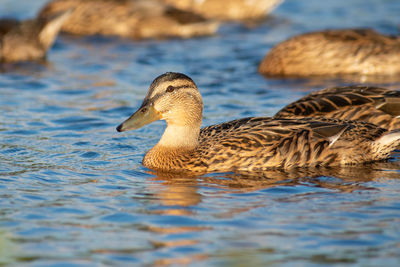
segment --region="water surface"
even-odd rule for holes
[[[199,86],[205,104],[203,126],[246,116],[270,116],[286,104],[314,90],[329,86],[359,83],[366,80],[362,77],[339,79],[266,79],[257,73],[257,64],[273,45],[295,34],[318,29],[352,27],[372,27],[387,34],[397,34],[400,23],[400,2],[396,0],[350,0],[309,1],[287,0],[273,14],[272,18],[251,29],[237,23],[225,24],[215,37],[184,40],[148,41],[133,41],[116,38],[60,36],[48,55],[47,64],[33,64],[1,65],[0,89],[0,264],[41,266],[164,265],[223,266],[328,266],[398,266],[400,262],[400,190],[399,155],[395,153],[392,160],[367,166],[292,172],[269,172],[262,175],[242,176],[231,174],[213,174],[197,177],[156,176],[139,164],[146,150],[156,143],[165,126],[162,121],[133,132],[117,133],[114,128],[139,106],[151,81],[166,70],[184,72],[193,78]],[[0,16],[32,17],[44,1],[22,1],[0,0]],[[367,83],[392,88],[400,88],[400,82],[381,79]]]

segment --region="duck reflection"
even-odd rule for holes
[[[148,180],[148,186],[154,193],[154,200],[160,207],[151,213],[177,216],[178,223],[170,224],[163,222],[148,227],[149,231],[156,233],[160,240],[152,240],[151,242],[156,249],[169,250],[189,249],[200,242],[196,237],[213,229],[212,225],[203,223],[199,225],[185,225],[179,226],[179,220],[183,217],[196,220],[199,216],[196,214],[197,208],[206,199],[205,192],[209,192],[208,188],[217,189],[212,191],[212,197],[224,196],[230,194],[250,193],[276,187],[287,187],[304,186],[324,188],[334,192],[347,193],[369,190],[375,190],[373,186],[367,183],[381,179],[400,179],[400,164],[397,160],[393,162],[377,162],[370,164],[345,167],[324,168],[284,170],[275,170],[259,173],[230,173],[199,176],[192,174],[185,174],[150,172],[154,177]],[[153,263],[159,266],[175,264],[188,264],[208,259],[207,253],[179,253],[171,254],[167,252],[168,256]],[[248,202],[242,206],[232,205],[226,206],[221,214],[215,214],[215,218],[232,218],[249,211],[267,205],[265,201]],[[287,201],[293,197],[292,193],[290,198],[280,198],[276,201]],[[303,191],[299,194],[314,194]]]
[[[194,212],[189,208],[198,205],[201,201],[201,195],[198,191],[198,184],[197,180],[194,176],[188,175],[178,175],[163,173],[158,173],[156,177],[149,180],[162,185],[161,187],[157,186],[158,190],[156,193],[157,199],[162,206],[162,210],[155,212],[157,213],[167,215],[190,215]]]
[[[367,188],[363,184],[383,177],[390,178],[400,178],[400,163],[396,161],[387,161],[342,167],[299,168],[286,170],[274,170],[259,172],[247,172],[216,174],[212,176],[197,176],[194,174],[189,174],[150,172],[149,173],[156,176],[152,181],[160,181],[163,186],[162,193],[157,194],[161,203],[167,205],[188,206],[192,206],[201,202],[201,196],[197,191],[198,187],[205,186],[221,189],[219,194],[247,192],[252,192],[278,186],[289,186],[304,185],[315,186],[337,190],[341,192],[351,192],[358,189]]]
[[[181,217],[190,218],[195,217],[195,212],[193,208],[200,204],[202,196],[198,190],[198,185],[197,178],[192,175],[177,175],[148,172],[156,176],[148,180],[148,188],[154,191],[154,198],[160,208],[150,211],[153,214],[168,216],[176,216],[177,222]],[[159,239],[150,241],[154,248],[161,250],[187,249],[196,246],[200,241],[196,239],[197,233],[212,229],[212,227],[192,225],[180,225],[164,223],[147,226],[147,230],[157,234]],[[154,266],[185,265],[207,259],[207,255],[203,253],[175,253],[175,255],[157,259],[153,264]],[[165,254],[170,255],[170,253]]]

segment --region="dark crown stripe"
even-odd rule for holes
[[[155,88],[159,86],[160,84],[171,81],[178,80],[183,80],[188,81],[194,84],[195,85],[194,81],[191,78],[184,74],[180,73],[170,72],[168,72],[159,76],[154,80],[150,86],[149,93],[148,91],[148,96],[152,94]],[[191,86],[185,86],[188,87],[193,87]]]

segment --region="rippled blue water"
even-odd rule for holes
[[[250,29],[235,23],[224,25],[215,37],[185,40],[135,42],[116,38],[61,36],[48,54],[48,61],[45,65],[31,64],[2,65],[0,78],[0,264],[43,266],[163,265],[264,266],[268,265],[291,266],[398,266],[400,262],[400,160],[397,154],[388,162],[359,167],[292,173],[271,172],[262,177],[242,177],[231,174],[214,174],[196,178],[182,177],[156,177],[139,164],[145,151],[156,143],[165,125],[159,122],[134,132],[118,133],[114,130],[141,102],[151,81],[164,71],[179,71],[190,75],[197,83],[204,98],[205,108],[203,125],[207,125],[245,116],[273,115],[282,106],[314,89],[363,81],[358,76],[348,80],[266,79],[256,73],[258,63],[271,46],[295,34],[317,29],[351,27],[372,27],[386,33],[397,34],[400,23],[400,0],[286,0],[265,23]],[[0,0],[0,16],[32,17],[44,1]],[[391,88],[399,88],[400,83],[381,80],[374,83]]]

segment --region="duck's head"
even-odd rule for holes
[[[153,81],[145,98],[139,109],[126,120],[117,127],[117,131],[121,132],[124,131],[137,129],[158,120],[165,120],[169,126],[190,127],[200,129],[202,115],[203,105],[201,96],[194,81],[189,77],[181,73],[168,72],[159,76]]]

